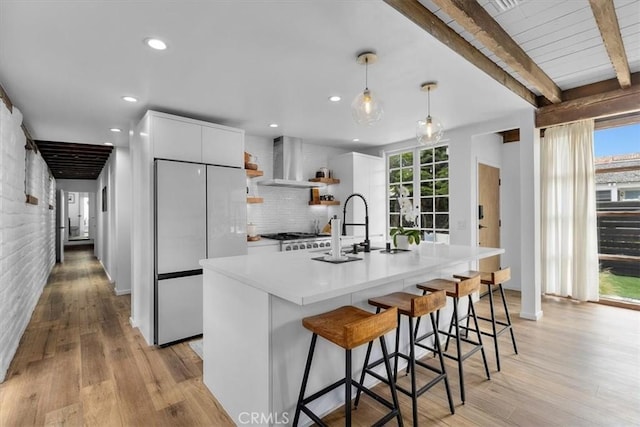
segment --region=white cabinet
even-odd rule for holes
[[[241,130],[217,128],[204,126],[202,128],[202,162],[204,163],[230,166],[243,167],[244,151],[244,136]]]
[[[167,218],[155,216],[154,189],[155,185],[154,158],[237,167],[236,172],[243,177],[244,130],[154,111],[147,111],[132,135],[130,144],[132,188],[131,263],[132,305],[131,320],[140,330],[148,344],[154,343],[156,298],[154,262],[156,254],[154,244],[155,240],[156,220],[163,224]],[[172,231],[189,232],[193,242],[197,240],[199,246],[204,249],[207,243],[205,231],[193,232],[192,228],[203,221],[180,214],[180,218],[168,218],[175,226],[168,229],[166,238],[171,250],[186,254],[185,242],[171,235]],[[180,198],[193,199],[193,184],[179,185],[177,181],[165,188],[173,188],[163,203],[182,208],[188,204]],[[193,258],[197,263],[188,267],[171,265],[178,257],[169,257],[162,248],[158,256],[167,262],[171,269],[180,268],[199,269],[197,260],[206,257],[206,252]],[[244,178],[241,179],[241,193],[237,197],[246,215],[246,199]],[[170,294],[163,304],[175,297]],[[246,252],[246,239],[243,234],[243,244]],[[245,227],[246,219],[242,219],[240,223]],[[205,176],[203,168],[200,173]],[[201,325],[201,320],[196,322]]]
[[[248,250],[248,255],[273,253],[280,252],[280,243],[273,243],[275,244],[261,245],[249,245]]]
[[[153,117],[152,121],[153,143],[153,152],[155,158],[178,160],[197,162],[201,162],[201,126],[186,122],[162,117]]]
[[[386,226],[385,215],[386,206],[385,199],[385,167],[383,158],[352,152],[333,157],[329,163],[335,177],[341,178],[340,184],[335,186],[335,197],[344,204],[349,196],[354,193],[361,193],[367,201],[369,214],[369,236],[386,235],[385,230]],[[365,209],[361,199],[354,196],[349,202],[347,209],[346,222],[351,223],[364,223]],[[364,235],[362,227],[347,228],[347,234]]]
[[[153,156],[156,158],[186,161],[243,168],[244,136],[244,131],[242,130],[186,118],[151,111],[147,113],[151,118],[151,137],[153,149]]]

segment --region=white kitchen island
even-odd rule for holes
[[[376,250],[368,254],[358,253],[360,260],[341,264],[334,264],[313,260],[324,253],[296,251],[228,257],[201,261],[204,271],[203,303],[204,325],[204,383],[237,424],[286,425],[292,421],[312,333],[303,328],[301,319],[345,305],[355,305],[373,312],[373,308],[367,304],[368,298],[402,290],[419,294],[415,284],[437,277],[443,277],[472,268],[478,259],[503,253],[504,249],[423,243],[409,252],[389,254]],[[320,338],[317,344],[307,390],[312,393],[340,378],[344,371],[344,351]],[[326,414],[343,404],[343,391],[339,388],[315,402],[315,413]],[[361,371],[366,345],[353,351],[354,375]],[[451,305],[449,300],[447,309],[441,316],[441,322],[450,317]],[[390,348],[394,340],[392,331],[387,338]],[[303,414],[302,423],[310,422]]]

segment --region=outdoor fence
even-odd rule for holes
[[[601,270],[610,270],[613,274],[625,276],[640,277],[640,199],[631,201],[603,202],[597,202],[598,234],[598,250]]]

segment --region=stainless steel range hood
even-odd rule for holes
[[[303,142],[301,138],[296,138],[283,136],[274,139],[273,160],[273,179],[260,181],[257,184],[267,186],[275,186],[295,188],[310,188],[323,186],[322,183],[309,182],[303,175]]]

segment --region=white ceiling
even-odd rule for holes
[[[533,107],[454,53],[383,2],[378,0],[106,1],[28,1],[0,0],[0,82],[23,115],[33,139],[100,144],[109,141],[126,146],[127,134],[148,108],[194,117],[245,129],[248,134],[275,136],[282,134],[299,137],[310,143],[354,145],[351,138],[359,138],[365,146],[381,145],[414,137],[416,120],[426,116],[426,96],[418,89],[424,81],[437,80],[440,86],[431,96],[432,114],[439,117],[448,129],[512,114]],[[350,110],[351,99],[364,87],[364,67],[355,62],[357,52],[375,49],[380,60],[369,68],[369,87],[382,99],[386,111],[382,121],[369,128],[354,123]],[[164,52],[151,51],[142,41],[149,36],[163,38],[170,47]],[[139,97],[138,104],[129,104],[119,99],[125,94]],[[344,98],[340,103],[332,104],[326,99],[336,93]],[[119,136],[108,131],[113,126],[126,130]],[[268,127],[272,121],[281,125],[275,130]]]
[[[588,0],[521,0],[518,6],[505,11],[498,7],[495,0],[477,0],[485,9],[547,75],[563,90],[614,78],[615,74]],[[631,72],[640,71],[640,2],[636,0],[615,0],[614,5],[627,58]],[[460,26],[430,0],[420,0],[422,4],[494,62],[511,74],[536,94],[540,92]]]

